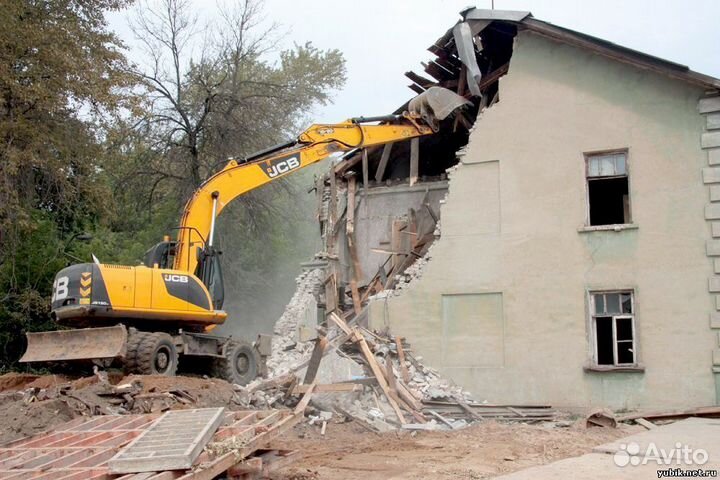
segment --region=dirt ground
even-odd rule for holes
[[[552,427],[548,424],[526,425],[488,421],[454,432],[418,432],[414,435],[409,432],[378,434],[371,433],[354,423],[332,423],[328,425],[325,437],[321,436],[319,427],[305,423],[296,427],[293,434],[297,438],[285,438],[282,443],[285,448],[302,450],[304,457],[291,466],[279,471],[272,477],[276,480],[288,480],[419,479],[483,479],[589,452],[593,447],[635,432],[638,427],[624,427],[619,429],[567,427]]]
[[[427,479],[483,479],[589,452],[595,446],[635,432],[639,427],[624,426],[618,429],[580,428],[580,422],[573,426],[563,427],[550,423],[530,425],[486,421],[455,432],[414,432],[405,431],[380,434],[373,433],[354,422],[345,422],[342,416],[337,415],[328,423],[325,435],[320,435],[320,426],[303,422],[277,443],[274,447],[302,451],[302,456],[293,465],[274,473],[272,478],[278,480]],[[92,377],[75,379],[57,375],[41,376],[13,373],[0,376],[0,415],[3,419],[0,435],[0,444],[10,440],[39,433],[84,414],[80,405],[61,395],[53,397],[52,393],[71,385],[74,394],[88,402],[102,402],[105,397],[99,397],[92,392],[99,379]],[[198,399],[194,406],[225,406],[233,409],[232,397],[234,393],[231,385],[221,380],[192,377],[122,377],[110,376],[110,384],[122,384],[137,380],[143,383],[142,393],[159,393],[182,389]],[[30,388],[45,389],[51,398],[28,403],[24,397]]]
[[[99,408],[112,408],[111,397],[98,396],[95,388],[99,381],[97,377],[74,378],[61,375],[51,375],[41,376],[19,373],[10,373],[0,376],[0,416],[3,420],[0,430],[0,444],[22,437],[37,434],[82,415],[90,415],[88,404]],[[142,384],[142,394],[154,393],[161,394],[179,389],[186,391],[196,400],[191,406],[195,407],[214,407],[219,406],[232,407],[232,399],[235,394],[232,385],[222,380],[180,376],[172,378],[160,376],[133,376],[109,375],[109,383],[116,385],[126,384],[138,379]],[[169,400],[160,397],[161,404],[155,403],[150,406],[153,410],[166,409],[165,405],[175,408],[184,408],[184,404],[176,404]],[[43,391],[32,402],[28,402],[25,393],[30,389],[39,389]],[[70,385],[69,395],[59,392]],[[138,410],[139,404],[132,413],[144,413]]]

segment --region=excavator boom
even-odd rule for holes
[[[211,359],[214,372],[233,383],[247,383],[261,372],[259,357],[269,354],[269,345],[261,338],[252,346],[243,341],[209,334],[213,327],[224,322],[227,315],[222,309],[224,297],[218,252],[214,249],[215,219],[229,203],[243,194],[335,154],[430,135],[438,128],[438,122],[469,101],[449,91],[434,86],[422,95],[428,98],[411,101],[413,112],[380,117],[350,119],[337,124],[314,124],[291,142],[258,153],[242,161],[230,160],[226,166],[199,186],[185,206],[176,242],[165,240],[149,250],[142,266],[129,266],[89,263],[72,265],[58,272],[53,287],[52,318],[60,323],[77,329],[27,334],[28,346],[22,362],[89,360],[106,365],[118,360],[129,373],[174,375],[179,355]]]

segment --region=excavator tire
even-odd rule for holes
[[[137,368],[138,363],[137,356],[140,345],[142,341],[145,337],[146,333],[133,330],[128,335],[125,358],[123,363],[125,371],[128,373],[138,373]]]
[[[234,340],[226,347],[225,351],[224,358],[216,358],[213,362],[212,372],[214,377],[221,378],[231,383],[243,386],[246,385],[256,378],[258,374],[260,361],[259,355],[255,348],[248,342],[238,340]]]
[[[157,332],[153,333],[145,332],[137,332],[128,340],[127,353],[125,367],[129,373],[133,373],[147,375],[155,375],[174,376],[177,370],[178,364],[178,355],[177,350],[171,336],[165,333]]]

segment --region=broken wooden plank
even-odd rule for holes
[[[385,357],[385,373],[388,383],[390,390],[397,393],[396,378],[393,369],[392,365],[392,361],[389,355]]]
[[[356,195],[356,179],[354,175],[350,175],[348,180],[347,203],[346,230],[346,234],[349,253],[352,261],[352,276],[350,280],[351,292],[355,313],[359,314],[362,309],[361,300],[358,286],[359,280],[362,276],[362,271],[355,241],[354,228],[356,203],[355,199]]]
[[[381,182],[385,172],[389,159],[394,143],[394,142],[384,144],[383,149],[377,170],[376,169],[375,180],[377,183]]]
[[[369,186],[369,168],[368,153],[366,147],[362,151],[362,167],[363,185],[363,189],[366,193]]]
[[[315,384],[313,391],[317,393],[352,392],[350,391],[362,390],[362,384],[349,383],[320,384]],[[293,390],[293,394],[301,394],[306,393],[309,389],[309,385],[306,385],[296,385]]]
[[[412,81],[425,90],[429,89],[430,87],[437,86],[437,82],[435,82],[412,71],[405,72],[405,76]]]
[[[350,327],[345,320],[336,313],[332,312],[329,316],[330,318],[345,334],[350,335],[353,333]]]
[[[303,384],[309,384],[313,383],[317,374],[324,351],[328,344],[328,339],[320,334],[316,341],[306,372],[304,379]]]
[[[419,412],[423,407],[420,401],[413,393],[401,380],[396,383],[396,387],[399,397],[414,410]]]
[[[651,430],[657,428],[657,426],[651,422],[643,418],[638,418],[634,420],[634,421],[638,424],[649,430]]]
[[[402,338],[396,335],[395,341],[399,364],[402,378],[405,383],[409,383],[410,377],[406,364],[405,354],[404,349],[402,343]]]
[[[401,424],[407,423],[405,418],[399,406],[395,400],[391,395],[389,386],[386,381],[382,370],[378,364],[363,335],[354,327],[353,329],[355,338],[361,348],[361,350],[365,357],[371,370],[375,376],[378,384],[388,400],[388,402],[396,414]]]
[[[428,410],[429,413],[433,416],[452,429],[454,429],[455,428],[452,422],[451,422],[437,412],[433,410]]]
[[[314,392],[315,384],[313,381],[308,387],[304,395],[301,400],[298,404],[293,411],[294,415],[298,416],[298,415],[302,418],[304,412],[308,405],[312,395]]]
[[[652,419],[685,417],[696,416],[720,417],[720,406],[709,406],[683,410],[655,411],[648,411],[625,415],[617,418],[618,421],[634,420],[638,418]]]
[[[340,405],[335,405],[334,408],[336,410],[341,414],[349,419],[356,421],[356,423],[372,433],[379,435],[380,431],[366,419],[353,414],[344,409]]]
[[[521,417],[525,417],[527,415],[525,414],[519,410],[513,407],[509,407],[511,406],[507,407],[506,407],[509,411]]]
[[[189,471],[179,479],[182,480],[212,480],[237,464],[257,450],[261,449],[296,425],[304,418],[302,412],[297,413],[297,406],[294,414],[289,415],[266,430],[256,436],[242,447],[232,449],[227,453],[221,455],[213,459],[203,462],[203,468],[200,470]],[[298,407],[305,401],[309,402],[310,392],[303,397]],[[302,410],[307,407],[307,403],[304,403]]]
[[[257,391],[263,391],[275,388],[285,388],[297,378],[292,373],[288,373],[281,376],[268,379],[264,379],[256,383],[254,382],[250,384],[246,387],[247,392],[251,393]]]
[[[475,412],[470,408],[466,402],[462,401],[458,401],[458,405],[467,413],[468,413],[473,420],[480,420],[483,418]]]

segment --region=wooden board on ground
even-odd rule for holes
[[[390,392],[390,388],[385,379],[383,369],[378,364],[364,337],[363,336],[356,327],[353,327],[355,337],[358,342],[371,370],[375,376],[379,385],[387,399],[388,402],[395,412],[401,424],[407,423],[402,411]]]

